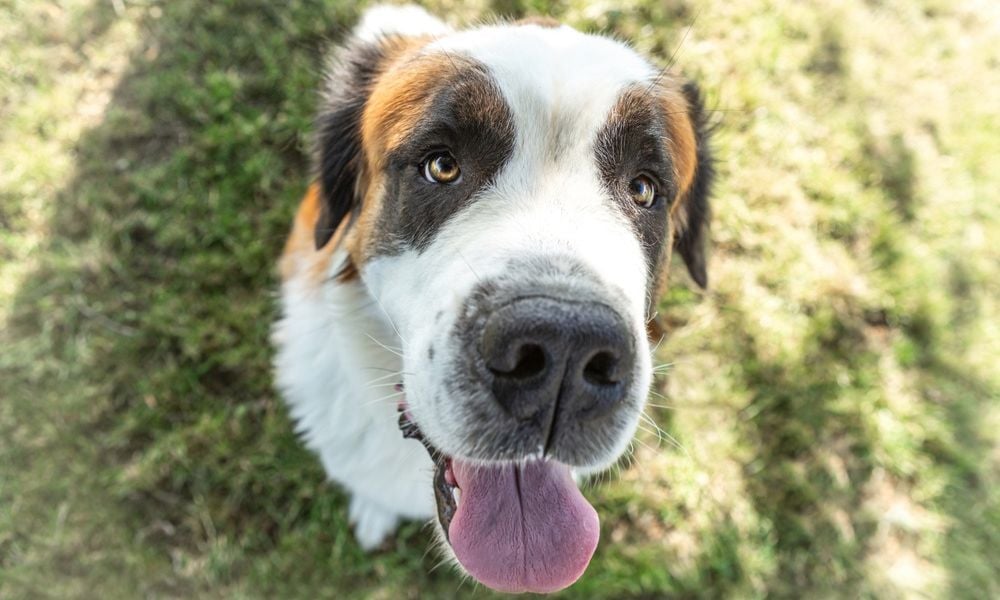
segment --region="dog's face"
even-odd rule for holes
[[[435,482],[441,528],[460,562],[475,578],[496,589],[546,591],[569,585],[585,568],[597,539],[596,516],[576,489],[569,468],[585,473],[605,469],[621,455],[635,431],[652,376],[648,330],[673,247],[678,249],[697,283],[706,283],[702,236],[710,171],[697,88],[661,72],[621,43],[548,24],[504,24],[455,33],[435,29],[432,35],[359,35],[339,53],[319,122],[318,159],[324,203],[316,231],[317,245],[338,244],[347,250],[342,278],[359,278],[400,336],[408,427],[417,428],[439,464]]]

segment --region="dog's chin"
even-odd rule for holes
[[[400,427],[405,436],[421,440],[435,463],[433,485],[441,533],[461,567],[480,583],[498,591],[547,593],[563,589],[576,581],[587,567],[598,543],[599,525],[597,513],[579,491],[568,465],[542,458],[488,463],[440,453],[425,437],[403,407],[400,417]]]

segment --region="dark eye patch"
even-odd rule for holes
[[[474,67],[455,72],[435,94],[425,115],[403,143],[392,150],[386,161],[385,193],[376,229],[378,237],[374,241],[377,253],[392,254],[411,248],[422,250],[428,246],[436,234],[449,219],[469,204],[478,192],[492,183],[513,152],[515,133],[513,115],[485,67]],[[446,185],[429,182],[420,174],[420,165],[430,152],[447,150],[457,161],[463,175],[459,181]]]
[[[646,256],[647,270],[651,287],[656,285],[664,257],[669,223],[669,206],[676,193],[676,183],[673,173],[673,166],[667,142],[668,136],[665,118],[654,97],[642,86],[636,86],[623,92],[604,125],[597,134],[594,145],[595,157],[602,183],[615,204],[631,222]],[[657,187],[657,195],[663,197],[652,207],[647,209],[637,206],[629,194],[629,182],[639,174],[649,174]]]

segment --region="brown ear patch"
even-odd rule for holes
[[[345,239],[346,246],[357,264],[363,264],[378,248],[377,238],[392,226],[380,217],[387,188],[393,183],[386,179],[387,159],[413,138],[414,134],[431,119],[438,98],[450,92],[460,95],[460,112],[471,113],[474,119],[485,111],[496,119],[505,115],[495,107],[499,93],[491,93],[489,85],[470,84],[482,80],[484,71],[482,65],[467,57],[444,52],[423,53],[404,54],[384,72],[374,87],[362,116],[361,135],[364,158],[362,171],[363,195],[362,210]],[[420,225],[445,203],[439,202],[419,215],[411,215],[415,226]],[[491,119],[483,116],[481,122],[489,123]]]
[[[399,55],[386,69],[374,87],[363,113],[361,131],[368,166],[377,170],[385,154],[401,144],[414,130],[426,113],[436,91],[461,74],[463,70],[472,68],[471,61],[464,57],[441,52],[415,56],[412,52]]]
[[[711,174],[711,168],[701,164],[707,147],[702,143],[695,105],[701,106],[677,77],[669,76],[652,84],[635,84],[623,90],[595,141],[596,158],[601,176],[612,196],[618,198],[625,214],[633,224],[641,246],[645,250],[649,280],[648,295],[650,312],[655,311],[655,303],[664,290],[673,249],[681,254],[694,280],[704,288],[706,281],[702,229],[707,221],[706,176]],[[658,208],[637,209],[632,201],[622,193],[628,181],[644,171],[655,174],[664,188],[661,192],[668,200]]]
[[[678,201],[674,247],[681,256],[692,279],[703,289],[708,286],[707,252],[708,230],[711,214],[709,199],[714,179],[714,161],[710,140],[713,127],[708,120],[708,112],[704,108],[701,92],[695,83],[689,81],[681,83],[680,90],[685,100],[688,124],[693,142],[693,167],[689,181]],[[677,139],[681,139],[686,135],[682,132]]]
[[[309,187],[298,208],[290,234],[286,241],[282,256],[279,261],[279,274],[284,282],[303,275],[311,288],[317,287],[329,276],[332,256],[340,241],[344,229],[343,224],[334,235],[330,243],[317,250],[314,243],[314,232],[321,213],[321,196],[319,183],[313,183]],[[346,267],[345,272],[356,274],[352,269]]]
[[[408,37],[388,35],[375,41],[353,40],[336,51],[327,76],[327,89],[316,124],[317,131],[315,157],[322,201],[315,236],[315,246],[320,248],[327,244],[340,225],[357,217],[364,183],[363,172],[362,117],[370,95],[382,76],[401,56],[413,53],[431,40],[430,36]]]
[[[683,229],[686,223],[683,205],[694,178],[697,165],[697,143],[695,130],[687,100],[679,85],[675,85],[671,80],[659,86],[658,94],[668,132],[667,143],[669,145],[677,184],[675,201],[671,209],[671,215],[675,229]]]

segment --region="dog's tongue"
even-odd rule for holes
[[[462,495],[448,531],[450,543],[460,563],[475,579],[494,589],[507,592],[551,592],[564,588],[578,579],[589,563],[599,538],[598,514],[580,493],[567,466],[551,461],[536,461],[521,465],[477,466],[453,459],[452,468]]]

